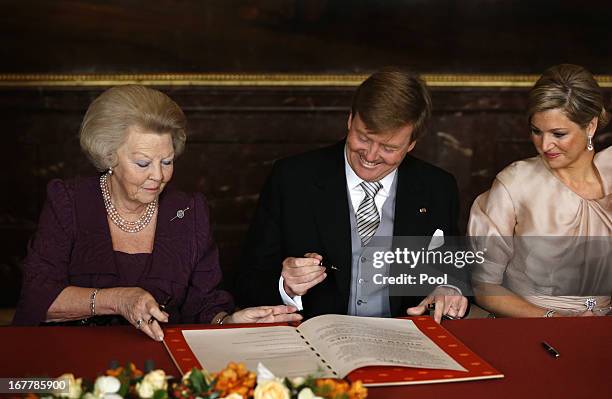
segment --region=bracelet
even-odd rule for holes
[[[549,309],[544,315],[545,318],[553,317],[553,316],[556,312],[555,310]]]
[[[226,319],[232,315],[228,313],[223,316],[219,322],[220,325],[223,325]]]
[[[98,288],[97,288],[93,290],[90,297],[90,310],[91,316],[95,316],[96,315],[95,304],[96,297],[99,290]]]
[[[220,312],[215,316],[211,322],[211,324],[215,324],[222,325],[224,321],[229,315],[227,312]]]

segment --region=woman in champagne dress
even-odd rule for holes
[[[612,234],[612,147],[594,153],[593,136],[607,124],[608,114],[604,108],[602,91],[590,72],[579,66],[564,64],[549,68],[530,90],[528,116],[533,143],[539,155],[535,157],[513,163],[497,175],[490,190],[480,195],[473,204],[468,225],[468,233],[479,245],[486,247],[486,261],[473,269],[472,277],[477,304],[498,316],[521,317],[593,316],[606,314],[610,309],[610,297],[612,282],[612,256],[610,243]]]

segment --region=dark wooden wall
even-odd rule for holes
[[[0,33],[4,39],[0,48],[0,72],[184,72],[218,71],[223,72],[348,72],[371,71],[387,64],[405,64],[421,72],[452,73],[540,73],[548,66],[564,62],[578,63],[600,74],[609,74],[612,63],[611,38],[612,9],[609,0],[590,0],[582,3],[571,0],[195,0],[157,0],[153,1],[121,0],[62,0],[46,1],[24,0],[2,0],[0,4]]]

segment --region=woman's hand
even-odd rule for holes
[[[302,319],[302,315],[295,313],[298,309],[292,306],[280,305],[276,306],[263,306],[247,308],[237,311],[226,318],[224,322],[227,324],[240,323],[266,323],[289,322],[298,321]]]
[[[575,312],[568,311],[562,312],[564,311],[556,312],[554,313],[553,317],[590,317],[605,316],[605,314],[601,312],[596,312],[588,310],[587,311],[581,312],[573,311]]]
[[[111,289],[117,294],[115,307],[116,313],[121,315],[130,323],[153,339],[159,341],[163,340],[163,332],[159,322],[168,322],[168,314],[160,309],[158,304],[152,295],[144,289],[137,287],[127,287],[123,288],[117,288]]]

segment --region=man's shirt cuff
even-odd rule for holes
[[[288,295],[284,289],[284,278],[281,276],[279,280],[279,292],[283,301],[285,305],[297,307],[298,311],[302,311],[303,309],[302,303],[301,296],[297,295],[292,298]]]
[[[453,285],[449,284],[444,284],[442,285],[437,286],[440,287],[445,287],[454,289],[459,292],[460,295],[463,296],[463,294],[461,290],[457,287]],[[282,280],[282,277],[281,278]],[[281,286],[282,288],[282,285]]]

